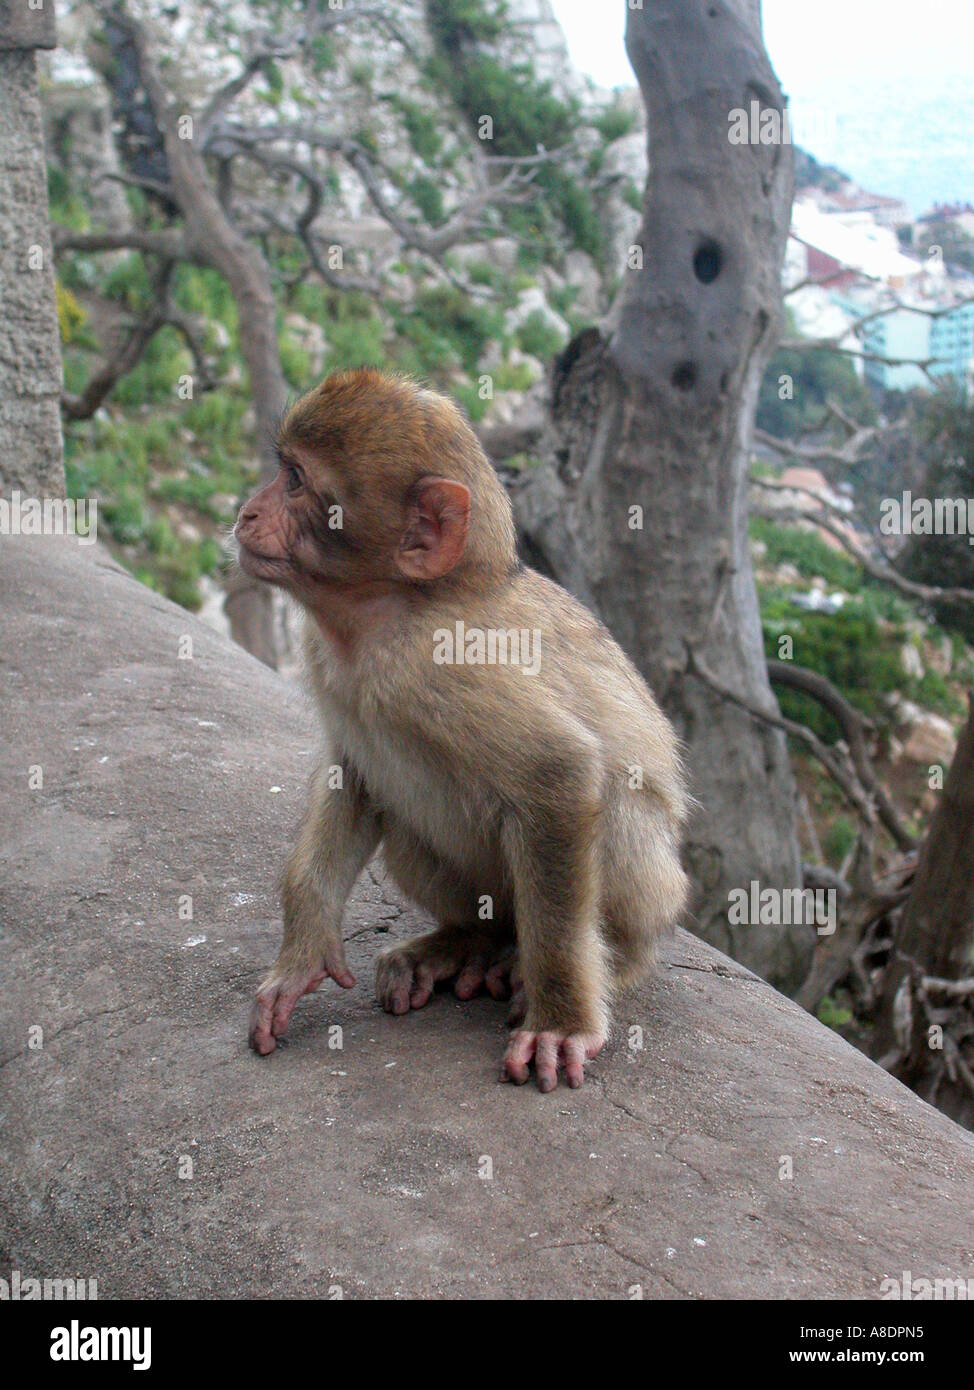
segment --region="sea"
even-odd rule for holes
[[[826,78],[811,93],[789,92],[793,139],[822,163],[835,166],[868,191],[903,198],[917,217],[937,203],[974,203],[974,81],[946,74],[942,79],[911,82],[905,86],[902,81],[830,84]]]

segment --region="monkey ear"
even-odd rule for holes
[[[405,577],[417,580],[436,579],[450,572],[460,560],[465,546],[469,527],[470,491],[463,483],[442,477],[428,476],[419,480],[413,489],[406,510],[406,523],[396,554],[396,563]]]

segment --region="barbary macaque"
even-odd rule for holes
[[[647,971],[656,940],[685,906],[686,882],[677,851],[687,803],[676,738],[642,679],[604,627],[565,591],[518,561],[510,500],[472,431],[454,404],[408,379],[362,368],[333,375],[287,411],[279,436],[280,472],[240,510],[235,532],[243,571],[288,591],[306,610],[305,656],[326,739],[308,812],[283,876],[283,943],[275,966],[258,991],[251,1022],[251,1045],[262,1055],[273,1052],[299,998],[327,979],[352,987],[340,930],[344,904],[361,869],[381,844],[387,868],[404,893],[432,915],[437,929],[382,951],[375,968],[379,1002],[394,1015],[423,1007],[443,980],[464,1000],[485,987],[494,997],[512,996],[512,1033],[502,1066],[507,1079],[523,1084],[533,1064],[541,1091],[555,1088],[560,1067],[573,1087],[606,1040],[611,996]]]

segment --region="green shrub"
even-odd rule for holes
[[[112,399],[117,403],[131,406],[162,402],[175,399],[176,389],[180,376],[192,370],[192,361],[180,335],[168,325],[158,331],[148,343],[139,363],[115,385]]]
[[[335,67],[337,60],[336,50],[333,38],[328,34],[318,34],[312,39],[311,47],[312,67],[317,76]]]
[[[489,400],[482,399],[479,393],[479,384],[472,382],[461,382],[452,384],[451,393],[462,407],[470,420],[475,423],[483,419],[490,404]]]
[[[540,310],[536,310],[526,318],[516,331],[516,335],[521,348],[525,353],[545,361],[553,357],[563,346],[563,335],[548,321]]]
[[[838,868],[843,862],[855,843],[858,833],[857,825],[847,816],[838,814],[830,823],[822,836],[822,848],[827,861],[834,867]]]
[[[424,175],[418,175],[409,182],[408,192],[428,224],[435,226],[443,222],[445,214],[442,191],[439,183]]]
[[[906,605],[880,589],[866,588],[834,614],[808,612],[797,607],[783,595],[762,590],[760,596],[765,649],[769,658],[778,659],[778,638],[785,633],[793,639],[795,663],[824,675],[855,707],[882,727],[890,725],[890,708],[885,696],[897,693],[946,715],[957,713],[957,701],[947,684],[928,671],[921,680],[904,674],[900,653],[908,637]],[[804,723],[827,742],[834,742],[841,734],[831,715],[809,696],[780,686],[776,691],[784,716]]]
[[[402,316],[398,325],[413,342],[425,342],[437,358],[429,366],[443,366],[447,363],[437,345],[445,343],[470,374],[475,372],[488,341],[501,339],[504,333],[503,316],[495,305],[480,303],[452,286],[439,286],[418,292],[413,309]]]
[[[838,1003],[832,996],[827,996],[821,1000],[816,1011],[816,1015],[820,1022],[826,1026],[835,1030],[839,1030],[849,1024],[853,1018],[852,1011],[847,1007]]]
[[[625,107],[617,98],[614,103],[598,114],[593,123],[607,145],[636,129],[637,121],[635,113]]]
[[[848,556],[831,548],[817,531],[795,526],[778,524],[768,518],[755,516],[750,519],[750,534],[753,540],[763,542],[766,548],[765,565],[790,563],[806,578],[821,577],[831,586],[852,594],[859,592],[863,584],[863,575],[860,567]]]
[[[444,52],[453,57],[459,57],[465,47],[472,43],[489,42],[503,34],[506,22],[506,5],[499,3],[488,5],[481,0],[426,0],[427,20],[435,41]]]
[[[73,293],[62,285],[59,279],[55,281],[57,311],[61,342],[65,345],[85,340],[91,346],[91,336],[85,332],[87,316],[84,310]]]
[[[396,96],[391,101],[402,114],[407,134],[413,149],[426,163],[433,164],[439,155],[443,144],[443,139],[435,116],[431,111],[415,102]]]

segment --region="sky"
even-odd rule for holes
[[[763,0],[765,39],[773,64],[792,105],[796,139],[822,161],[838,165],[871,190],[905,197],[917,213],[934,200],[974,199],[974,0],[767,0]],[[623,46],[626,0],[551,0],[577,66],[604,86],[632,85],[634,81]]]

